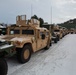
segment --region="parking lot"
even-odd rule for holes
[[[76,34],[69,34],[67,35],[63,38],[56,44],[57,43],[53,43],[51,47],[50,46],[49,50],[41,50],[35,53],[33,53],[31,58],[30,61],[24,64],[22,64],[18,63],[18,62],[15,56],[11,58],[9,58],[7,59],[8,65],[8,75],[76,75]]]

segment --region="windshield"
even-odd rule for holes
[[[22,34],[28,34],[26,35],[30,34],[28,35],[34,35],[34,30],[22,30]]]
[[[11,29],[10,32],[10,34],[20,34],[20,30],[16,29],[18,30]]]
[[[54,32],[59,32],[59,30],[54,30]]]
[[[32,35],[34,35],[34,30],[30,29],[26,30],[28,29],[20,29],[22,30],[18,29],[10,29],[10,33],[11,35],[16,34],[20,34],[21,31],[21,34]]]

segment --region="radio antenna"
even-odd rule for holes
[[[51,7],[51,25],[52,23],[52,5]]]

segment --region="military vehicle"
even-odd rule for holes
[[[75,33],[75,29],[74,28],[70,28],[70,29],[69,33],[74,34]]]
[[[6,33],[6,26],[5,26],[2,24],[0,24],[0,35],[5,35]]]
[[[64,27],[62,27],[63,31],[63,37],[68,34],[68,29]]]
[[[16,51],[17,57],[20,63],[24,63],[28,61],[29,61],[30,57],[31,57],[31,53],[34,52],[35,52],[41,49],[46,48],[44,49],[49,49],[49,48],[51,44],[51,40],[50,35],[51,37],[49,30],[48,30],[45,28],[43,28],[39,27],[39,21],[35,19],[27,20],[26,19],[26,15],[20,15],[16,17],[16,25],[12,26],[9,26],[7,29],[7,35],[6,35],[2,38],[1,36],[1,38],[9,42],[11,42],[12,45],[15,45],[16,49],[11,51],[14,52]]]
[[[52,24],[48,25],[50,24],[43,24],[42,27],[44,27],[48,29],[52,35],[52,41],[53,39],[56,44],[57,42],[58,41],[63,37],[63,31],[61,27],[57,25]]]
[[[50,32],[51,35],[50,39],[51,37],[53,42],[54,40],[54,43],[57,43],[57,36],[55,36],[54,32],[54,28],[52,27],[55,27],[51,24],[43,24],[41,27],[47,28]]]
[[[7,61],[6,63],[5,57],[13,55],[15,52],[16,51],[12,51],[15,49],[15,46],[11,44],[11,43],[6,41],[2,39],[0,39],[0,75],[6,75],[8,70]]]
[[[61,29],[62,28],[57,25],[54,25],[54,33],[57,37],[58,42],[63,36],[63,30]]]
[[[76,28],[75,30],[75,35],[76,33]]]

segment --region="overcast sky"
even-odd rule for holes
[[[72,19],[76,17],[76,0],[0,0],[0,22],[9,23],[7,24],[11,23],[15,23],[16,21],[16,16],[18,15],[22,15],[26,14],[27,15],[27,19],[29,19],[31,16],[31,5],[32,7],[32,15],[36,14],[38,17],[42,17],[43,18],[45,22],[51,23],[51,6],[52,8],[52,23],[60,23],[66,21],[70,19]]]

